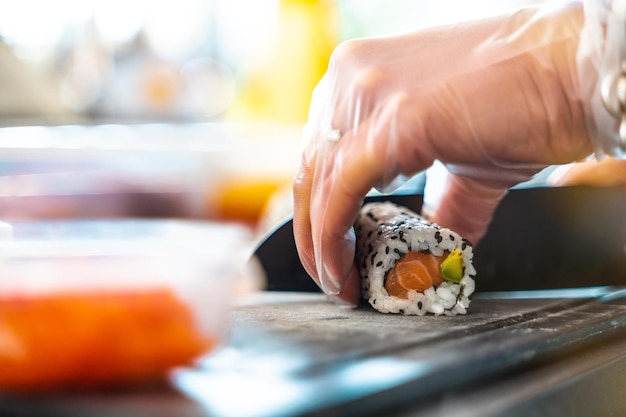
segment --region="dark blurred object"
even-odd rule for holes
[[[475,263],[478,273],[478,288],[482,291],[579,287],[601,285],[626,285],[626,189],[622,187],[599,187],[577,186],[575,187],[512,190],[498,209],[486,235],[476,249]]]
[[[477,290],[482,292],[508,290],[547,289],[626,284],[626,189],[622,187],[579,187],[515,189],[510,191],[497,210],[486,235],[475,249],[474,264],[477,270]],[[268,276],[268,290],[317,291],[317,287],[302,268],[296,252],[290,219],[262,241],[256,252]],[[421,207],[421,195],[379,197],[375,199],[388,199],[418,211]]]

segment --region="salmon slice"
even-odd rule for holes
[[[446,256],[436,256],[430,253],[418,252],[409,252],[396,262],[394,268],[388,271],[385,283],[385,288],[390,295],[395,297],[407,299],[409,290],[422,292],[431,287],[440,285],[443,280],[440,268],[441,263]]]

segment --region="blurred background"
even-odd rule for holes
[[[301,126],[305,123],[312,90],[325,71],[331,51],[344,40],[452,23],[502,13],[541,1],[523,0],[417,0],[56,0],[25,0],[3,3],[0,16],[0,219],[79,217],[158,216],[217,218],[259,225],[273,196],[281,193],[284,199],[296,169]]]

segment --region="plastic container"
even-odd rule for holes
[[[191,364],[198,358],[212,351],[228,338],[230,308],[243,281],[257,285],[259,278],[246,267],[248,248],[247,231],[237,226],[210,223],[147,221],[84,221],[13,224],[13,239],[0,241],[0,392],[82,389],[143,385],[163,382],[171,368]]]
[[[271,124],[193,123],[189,124],[87,125],[44,127],[36,126],[0,128],[0,218],[7,221],[53,219],[134,218],[162,218],[254,220],[262,203],[275,188],[284,183],[290,183],[297,169],[300,128]]]

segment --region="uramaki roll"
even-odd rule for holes
[[[356,238],[356,262],[361,275],[362,296],[377,310],[384,313],[396,313],[408,315],[444,314],[451,316],[466,313],[470,303],[470,296],[476,287],[473,278],[476,272],[472,264],[473,252],[470,242],[451,230],[429,222],[414,212],[390,202],[364,204],[355,224]]]

